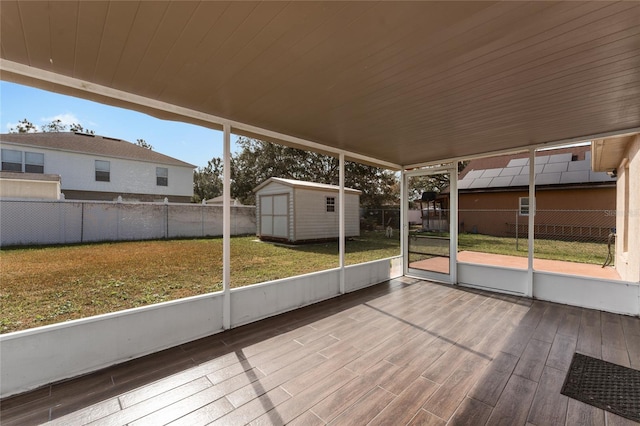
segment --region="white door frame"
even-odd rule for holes
[[[401,194],[402,239],[401,244],[403,259],[403,274],[452,284],[457,284],[457,257],[458,235],[458,196],[457,183],[458,177],[457,166],[457,162],[455,162],[444,166],[425,169],[403,170],[402,175],[402,181]],[[449,274],[443,274],[434,272],[424,271],[409,270],[409,261],[408,250],[409,244],[408,201],[408,181],[410,177],[416,177],[432,175],[441,173],[449,173],[450,177],[450,183],[449,188],[450,192],[449,233],[450,231],[449,262]]]

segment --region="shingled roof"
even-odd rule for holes
[[[12,143],[40,148],[64,151],[108,157],[140,161],[176,166],[195,168],[196,166],[146,148],[141,147],[131,142],[109,137],[73,132],[48,132],[44,133],[16,133],[0,134],[1,143]]]

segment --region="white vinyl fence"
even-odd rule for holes
[[[223,215],[222,206],[215,206],[200,204],[104,202],[96,201],[62,201],[0,200],[0,247],[12,246],[62,244],[90,242],[179,238],[221,236],[223,231],[222,222]],[[256,234],[256,215],[254,206],[231,206],[231,235]]]

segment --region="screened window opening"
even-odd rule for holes
[[[326,197],[326,212],[335,212],[335,206],[336,204],[335,197]]]
[[[168,186],[168,168],[160,167],[156,167],[156,182],[157,186]]]
[[[41,153],[25,152],[25,172],[30,173],[40,173],[40,174],[44,173],[44,155],[45,154]]]
[[[3,171],[7,171],[22,172],[22,151],[6,149],[1,149],[1,163]]]
[[[529,214],[530,208],[529,201],[529,197],[520,197],[519,200],[519,215],[524,216],[528,216]]]
[[[95,160],[95,181],[110,182],[110,161]]]

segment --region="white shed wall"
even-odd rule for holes
[[[4,144],[7,148],[44,154],[44,173],[61,175],[61,190],[92,191],[115,192],[185,196],[189,197],[193,195],[193,168],[122,159],[39,148],[14,144]],[[110,182],[95,181],[95,160],[110,161]],[[168,186],[156,186],[156,167],[166,167],[169,173]]]
[[[314,190],[295,188],[294,193],[294,215],[295,237],[296,242],[302,240],[335,238],[339,237],[339,192]],[[345,193],[345,237],[360,236],[359,221],[359,194]],[[335,212],[326,212],[326,197],[336,197]]]

